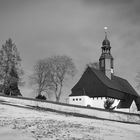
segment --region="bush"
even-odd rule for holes
[[[112,107],[113,103],[114,103],[114,99],[109,98],[108,97],[104,103],[104,108],[108,110],[114,110],[115,108],[116,107]]]
[[[46,100],[46,97],[43,95],[39,95],[35,97],[37,98],[35,99]]]
[[[87,107],[90,108],[92,106],[88,104]]]

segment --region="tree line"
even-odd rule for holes
[[[33,71],[32,75],[29,76],[30,84],[34,86],[38,95],[35,97],[41,99],[45,99],[47,98],[41,94],[47,94],[50,92],[54,93],[57,102],[59,102],[62,93],[62,89],[65,81],[70,77],[74,76],[76,71],[76,67],[71,57],[64,55],[61,56],[57,55],[38,60],[34,65],[33,67]],[[16,45],[13,43],[12,39],[8,39],[5,43],[0,50],[0,91],[6,95],[21,96],[22,96],[18,87],[19,85],[23,85],[25,83],[22,81],[22,77],[24,73],[23,69],[21,67],[21,58]]]
[[[46,93],[53,92],[54,94],[57,102],[61,101],[60,100],[61,94],[62,94],[62,90],[65,80],[68,80],[66,79],[70,77],[68,76],[74,76],[76,71],[76,68],[71,58],[67,56],[63,55],[64,56],[54,56],[39,60],[34,66],[33,73],[30,77],[31,84],[35,86],[38,93],[38,98],[45,99],[42,94],[43,93],[48,94]]]

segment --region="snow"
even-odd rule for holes
[[[93,119],[89,119],[80,117],[76,117],[67,115],[60,114],[52,112],[35,110],[22,108],[17,107],[8,105],[0,104],[0,140],[16,140],[14,139],[23,140],[76,140],[126,140],[130,139],[136,140],[140,140],[140,125],[134,124],[121,123],[117,122],[101,120]]]

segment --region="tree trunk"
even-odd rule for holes
[[[60,99],[57,95],[56,97],[56,102],[59,102],[60,100]]]
[[[38,93],[38,95],[41,95],[41,90],[39,88]]]
[[[60,88],[58,95],[57,94],[56,92],[56,101],[59,102],[60,100],[61,95],[62,91],[62,87],[63,85],[61,83]]]

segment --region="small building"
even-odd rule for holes
[[[95,107],[104,108],[104,103],[107,98],[113,99],[114,101],[114,105],[115,105],[117,109],[129,109],[130,108],[133,101],[134,101],[136,105],[138,110],[140,110],[140,97],[133,87],[130,84],[127,80],[120,77],[114,75],[114,60],[111,54],[111,49],[110,42],[107,37],[107,33],[105,31],[105,39],[103,40],[101,50],[102,50],[101,55],[99,59],[99,69],[94,68],[89,66],[85,71],[80,79],[72,89],[72,93],[69,96],[69,103],[72,104],[84,106],[88,106]]]

